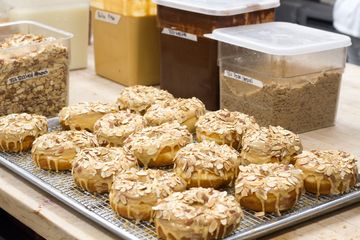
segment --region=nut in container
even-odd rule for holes
[[[68,98],[68,78],[69,74],[70,40],[73,35],[32,21],[20,21],[10,23],[0,24],[0,115],[22,112],[34,113],[46,116],[54,116],[67,104]]]

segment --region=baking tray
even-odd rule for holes
[[[157,239],[154,226],[147,222],[136,222],[119,217],[111,210],[107,194],[101,195],[92,195],[76,187],[73,181],[70,171],[60,172],[59,173],[43,170],[36,167],[31,159],[30,153],[21,153],[17,154],[7,153],[0,153],[0,163],[4,166],[50,194],[75,210],[124,239]],[[350,192],[339,196],[324,196],[317,198],[312,194],[305,194],[300,198],[298,203],[293,209],[278,216],[271,214],[267,214],[262,217],[256,217],[254,211],[244,210],[245,219],[241,221],[240,227],[225,239],[249,239],[256,238],[315,217],[327,213],[356,202],[360,200],[360,187],[354,187]],[[49,120],[49,127],[50,131],[59,129],[59,125],[57,117]]]

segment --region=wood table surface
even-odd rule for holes
[[[28,226],[46,239],[84,239],[89,240],[94,239],[99,240],[116,239],[117,237],[105,229],[90,221],[48,194],[22,179],[15,174],[0,166],[0,207]],[[347,64],[343,77],[336,126],[301,134],[302,139],[305,149],[317,148],[324,149],[334,148],[352,152],[360,161],[360,66]],[[320,239],[328,240],[337,239],[360,239],[360,202],[350,206],[314,219],[265,237],[267,239],[307,239],[315,240]],[[72,71],[70,75],[70,105],[82,101],[92,101],[96,100],[110,102],[114,102],[122,86],[113,82],[97,76],[94,71],[92,50],[90,46],[89,51],[89,64],[88,69]]]

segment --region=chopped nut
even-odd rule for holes
[[[243,216],[240,206],[233,196],[227,194],[227,192],[222,192],[208,188],[191,188],[191,189],[181,193],[174,193],[166,198],[160,200],[157,205],[153,207],[155,214],[155,218],[160,219],[175,219],[178,221],[188,225],[190,224],[198,227],[200,226],[212,233],[216,231],[221,225],[226,226],[235,225],[239,223]]]
[[[119,109],[129,109],[134,112],[139,113],[143,113],[153,104],[157,101],[161,101],[169,99],[173,99],[173,96],[165,90],[161,90],[150,86],[142,86],[138,85],[138,86],[127,87],[122,90],[117,100],[117,102]]]
[[[238,150],[241,148],[241,140],[244,132],[249,128],[259,128],[254,118],[245,114],[238,112],[231,112],[225,109],[212,112],[208,112],[204,115],[200,117],[196,124],[196,135],[199,140],[205,140],[203,139],[213,140],[213,136],[214,134],[218,135],[219,139],[218,140],[223,142],[223,143],[231,146]]]
[[[356,180],[358,174],[357,165],[357,161],[353,155],[343,151],[333,150],[314,150],[310,151],[304,151],[300,154],[295,157],[296,162],[295,166],[304,171],[306,177],[310,175],[315,177],[321,179],[325,176],[331,183],[332,188],[330,189],[332,194],[336,194],[348,191],[351,187],[349,183],[355,178]]]
[[[162,101],[159,101],[152,105],[146,112],[144,116],[147,122],[151,126],[155,126],[167,122],[177,121],[181,124],[187,120],[195,117],[197,118],[205,113],[205,107],[203,103],[197,98],[193,97],[194,98],[184,99],[180,98],[174,99],[170,99]]]
[[[236,150],[232,148],[227,145],[220,145],[212,141],[205,140],[199,143],[191,143],[187,145],[178,151],[174,159],[175,166],[174,169],[179,169],[178,173],[185,173],[185,176],[180,175],[186,179],[191,178],[192,174],[196,173],[200,173],[205,171],[219,176],[223,176],[225,171],[228,173],[232,171],[235,178],[235,172],[237,172],[237,169],[240,164],[239,154]]]
[[[290,192],[296,188],[301,189],[303,185],[303,172],[292,165],[285,165],[277,163],[268,163],[261,165],[255,164],[251,164],[247,166],[241,166],[238,179],[236,181],[235,186],[235,190],[236,196],[240,197],[240,198],[248,196],[253,193],[262,193],[264,199],[266,199],[267,195],[271,193],[275,194],[281,192]]]
[[[116,191],[120,189],[121,193],[133,199],[137,199],[141,198],[145,196],[148,200],[156,197],[154,201],[158,198],[168,197],[172,192],[182,191],[186,189],[186,185],[185,181],[176,176],[174,172],[168,172],[161,170],[155,170],[151,169],[143,170],[138,170],[133,168],[125,171],[118,172],[114,178],[114,181],[111,192],[116,195],[121,194]],[[121,191],[122,187],[126,187],[126,191]]]
[[[31,50],[23,51],[10,51],[0,56],[0,115],[24,112],[42,115],[49,117],[56,116],[60,109],[66,105],[68,97],[68,89],[67,91],[69,55],[67,48],[53,38],[30,34],[14,34],[0,42],[0,50],[25,46],[33,46]]]
[[[45,117],[37,115],[32,115],[25,113],[19,114],[11,114],[6,116],[0,117],[0,135],[2,136],[0,141],[11,143],[9,142],[20,142],[28,136],[32,136],[36,138],[46,133],[48,127],[47,120]]]
[[[126,138],[131,134],[144,128],[145,124],[143,117],[137,114],[130,113],[129,111],[119,111],[121,112],[107,114],[101,118],[95,123],[94,127],[94,131],[99,141],[104,144],[109,144],[112,146],[122,146]]]
[[[259,164],[273,162],[275,158],[279,163],[289,164],[295,154],[299,154],[302,150],[302,145],[299,136],[281,127],[269,126],[268,128],[262,127],[259,129],[250,129],[246,131],[243,137],[242,142],[243,148],[240,155],[242,160],[242,163],[245,164],[255,163]]]
[[[127,200],[125,196],[124,195],[120,195],[120,200],[122,204],[126,205],[127,204]]]

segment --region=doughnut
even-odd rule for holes
[[[155,170],[151,169],[143,170],[131,169],[127,171],[120,172],[115,176],[113,184],[111,188],[109,198],[111,207],[118,215],[129,219],[142,220],[151,220],[152,208],[156,204],[159,199],[164,198],[173,192],[183,191],[186,190],[186,183],[180,178],[175,175],[175,173],[161,170]]]
[[[205,140],[199,143],[191,143],[180,149],[177,153],[174,160],[174,172],[186,181],[188,187],[194,187],[217,188],[224,187],[234,182],[237,176],[240,163],[239,154],[235,149],[227,145],[220,145],[212,141]]]
[[[72,161],[80,150],[87,147],[94,147],[98,146],[98,144],[95,135],[86,131],[69,130],[69,131],[51,132],[43,135],[36,139],[33,144],[31,152],[33,161],[36,165],[42,169],[60,171],[65,170],[69,170],[72,168],[71,163]]]
[[[109,113],[97,120],[94,126],[94,132],[98,140],[100,145],[104,146],[108,145],[113,147],[117,147],[122,146],[125,139],[131,134],[142,129],[145,125],[145,121],[141,115],[131,113],[127,111],[122,111],[115,113]]]
[[[8,152],[21,152],[30,150],[32,146],[34,140],[38,137],[44,134],[48,131],[48,125],[46,117],[38,115],[33,115],[25,113],[21,113],[19,114],[12,114],[0,117],[0,150]]]
[[[145,168],[150,167],[158,167],[165,166],[173,164],[173,160],[177,151],[189,143],[193,141],[193,138],[185,126],[181,126],[178,122],[173,122],[171,123],[166,123],[162,124],[162,125],[144,128],[141,130],[132,134],[125,140],[124,147],[125,147],[132,151],[132,152],[138,160],[140,164],[144,166]]]
[[[204,113],[206,114],[199,117],[199,119],[195,125],[196,127],[196,137],[198,141],[209,140],[215,141],[219,144],[226,144],[238,150],[242,149],[241,148],[241,143],[242,137],[245,131],[249,128],[253,128],[258,129],[259,127],[254,118],[254,117],[238,112],[232,112],[225,109],[217,111]]]
[[[91,148],[84,148],[78,153],[72,162],[72,175],[76,185],[88,192],[97,193],[102,193],[109,192],[113,181],[113,177],[118,171],[122,171],[137,167],[137,161],[132,154],[127,153],[123,148],[116,148],[95,147]]]
[[[242,150],[240,154],[241,160],[243,165],[253,163],[257,164],[270,163],[276,163],[276,162],[284,164],[294,163],[293,160],[294,156],[302,152],[302,145],[299,136],[279,126],[269,126],[268,128],[262,127],[259,129],[249,129],[244,133],[242,141]]]
[[[295,166],[304,172],[304,186],[306,191],[318,195],[316,196],[325,195],[335,195],[342,194],[349,191],[357,182],[358,174],[357,165],[357,161],[353,155],[344,151],[332,150],[313,150],[311,151],[304,151],[295,157],[296,162]]]
[[[136,113],[143,115],[150,106],[157,101],[160,101],[174,98],[173,95],[166,91],[158,89],[154,87],[137,85],[137,86],[126,87],[121,91],[119,96],[117,100],[117,104],[120,110],[124,110],[128,109]]]
[[[159,125],[166,122],[176,121],[183,125],[187,127],[190,132],[195,132],[195,124],[200,116],[205,114],[206,109],[203,103],[196,97],[184,99],[184,98],[171,99],[163,101],[159,101],[153,104],[147,111],[144,116],[145,120],[146,120],[148,125],[153,126]]]
[[[239,204],[233,196],[224,191],[222,192],[209,188],[193,188],[183,192],[175,192],[168,197],[158,201],[157,205],[153,207],[154,212],[153,215],[156,231],[159,238],[167,240],[185,240],[198,239],[207,240],[224,238],[239,226],[240,222],[243,217],[243,214]]]
[[[93,132],[93,127],[96,121],[106,114],[109,113],[113,113],[118,111],[116,105],[106,103],[94,102],[82,102],[84,103],[79,103],[75,105],[69,106],[62,108],[58,115],[59,117],[60,125],[66,130],[85,130]]]
[[[240,171],[235,183],[235,195],[241,206],[261,213],[275,213],[279,216],[282,211],[290,210],[297,202],[303,191],[303,172],[292,165],[287,165],[276,163],[269,163],[265,164],[251,164],[247,166],[239,166]]]

